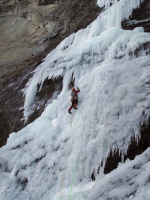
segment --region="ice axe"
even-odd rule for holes
[[[76,85],[74,86],[78,89],[79,89]]]

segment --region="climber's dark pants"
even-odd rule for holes
[[[72,106],[69,108],[70,112],[72,108],[77,106],[78,102],[78,99],[72,101]]]
[[[72,102],[72,107],[76,107],[78,103],[78,99],[74,100]]]

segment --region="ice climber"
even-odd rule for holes
[[[77,107],[76,107],[78,103],[78,94],[80,91],[80,90],[77,86],[77,90],[75,90],[75,87],[72,87],[71,96],[72,105],[69,109],[68,111],[71,115],[72,114],[71,111],[72,107],[73,108],[77,110]]]

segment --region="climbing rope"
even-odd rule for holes
[[[66,165],[68,154],[69,146],[69,142],[71,134],[71,131],[73,119],[71,122],[70,129],[69,140],[68,141],[67,152],[65,162],[64,170],[63,179],[62,183],[61,196],[60,200],[62,199],[62,193],[64,182],[65,175]],[[75,170],[77,159],[77,131],[76,133],[76,156],[74,168],[73,173],[72,181],[70,191],[69,200],[71,199],[72,185],[73,187],[74,177]],[[77,113],[77,129],[78,127],[78,111]]]
[[[67,148],[67,152],[65,162],[64,171],[62,184],[61,195],[61,196],[60,200],[62,199],[62,193],[64,182],[65,175],[66,165],[68,155],[69,145],[70,138],[72,125],[72,121],[71,120],[70,131],[69,138]]]
[[[76,136],[76,157],[74,167],[72,181],[70,191],[69,200],[71,199],[72,188],[74,181],[74,175],[76,166],[77,158],[77,139],[78,125],[78,110],[77,113],[77,123]]]

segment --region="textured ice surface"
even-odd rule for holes
[[[63,74],[63,88],[61,93],[45,109],[41,116],[36,120],[17,133],[12,133],[9,138],[6,145],[0,149],[0,177],[1,185],[0,192],[1,194],[0,199],[10,200],[31,199],[55,200],[60,199],[64,168],[67,149],[67,142],[69,141],[68,157],[66,167],[64,186],[62,200],[69,199],[76,156],[77,153],[77,162],[75,168],[71,200],[83,200],[128,199],[148,199],[150,194],[149,185],[149,177],[150,151],[149,149],[133,161],[128,160],[125,164],[120,164],[117,169],[105,176],[102,171],[96,176],[96,180],[93,184],[90,177],[94,168],[96,170],[101,161],[105,161],[109,153],[110,149],[114,150],[118,147],[122,155],[127,151],[131,136],[140,137],[139,126],[149,115],[150,100],[150,89],[149,85],[150,77],[150,57],[141,46],[150,41],[150,33],[144,33],[143,28],[137,28],[132,31],[122,30],[120,27],[121,20],[128,18],[132,13],[133,8],[139,7],[140,1],[113,1],[98,1],[98,4],[107,8],[94,22],[85,29],[81,30],[65,39],[57,48],[48,54],[44,61],[35,71],[34,75],[29,81],[24,90],[25,97],[24,114],[25,121],[32,112],[35,95],[37,91],[37,83],[43,83],[46,77],[56,77]],[[71,77],[73,71],[76,79],[76,85],[80,87],[78,111],[73,110],[73,114],[69,115],[67,111],[70,105],[70,91],[68,87]],[[141,48],[139,58],[133,55],[129,56],[130,53],[134,53],[137,48]],[[72,121],[71,134],[70,138],[70,125]],[[110,7],[108,6],[110,2],[114,4]],[[121,17],[118,17],[121,8]],[[145,119],[142,115],[145,110]]]

